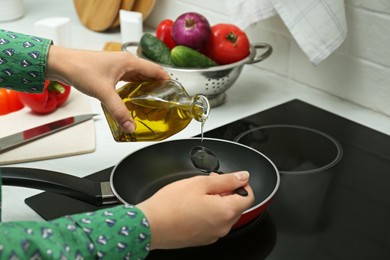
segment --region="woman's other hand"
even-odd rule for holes
[[[137,205],[144,213],[150,223],[152,238],[151,249],[169,249],[204,245],[212,243],[224,236],[230,231],[232,226],[238,221],[242,213],[252,205],[254,201],[254,195],[252,190],[248,184],[249,176],[248,172],[243,171],[230,174],[212,174],[209,176],[197,176],[175,182],[164,187],[147,200]],[[245,187],[249,195],[244,197],[232,192],[239,187]]]

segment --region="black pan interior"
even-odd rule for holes
[[[149,146],[133,153],[124,158],[113,170],[111,177],[111,184],[115,194],[121,201],[131,204],[136,204],[148,198],[158,190],[164,186],[174,181],[198,175],[203,174],[194,167],[190,159],[190,150],[193,146],[200,145],[200,138],[193,138],[168,141]],[[218,139],[203,139],[203,145],[208,148],[216,155],[220,162],[220,171],[227,172],[242,170],[247,170],[251,173],[250,182],[256,198],[255,204],[257,205],[268,199],[276,191],[279,181],[277,170],[272,162],[258,151],[237,143]]]

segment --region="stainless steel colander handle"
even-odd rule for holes
[[[254,53],[253,57],[248,61],[247,60],[246,64],[251,64],[259,62],[266,59],[267,58],[271,55],[273,50],[272,46],[266,43],[254,43],[252,46],[252,50]],[[265,51],[258,55],[257,53],[257,49],[265,49]]]
[[[137,47],[141,44],[138,42],[126,42],[121,45],[121,50],[123,51],[128,51],[126,52],[130,51],[126,49],[129,47]]]

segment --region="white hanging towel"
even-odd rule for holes
[[[281,18],[300,47],[314,65],[317,65],[337,49],[345,39],[347,32],[347,25],[345,13],[344,0],[226,0],[228,12],[232,19],[232,22],[243,29],[254,23],[272,16],[278,13]]]

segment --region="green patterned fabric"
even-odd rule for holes
[[[10,31],[0,30],[0,87],[35,93],[42,92],[43,88],[45,71],[49,47],[53,43],[50,40],[38,37],[15,33]]]
[[[17,222],[0,222],[0,259],[143,259],[148,255],[151,238],[149,224],[143,213],[136,207],[129,205],[122,205],[94,212],[73,215],[46,222],[21,221]],[[51,41],[46,39],[0,30],[0,87],[29,92],[43,92],[44,76],[49,48]],[[0,217],[1,215],[1,177],[0,179]]]
[[[33,222],[29,221],[17,222],[5,222],[0,224],[0,259],[143,259],[147,256],[149,251],[150,235],[149,225],[142,212],[134,206],[117,206],[112,208],[89,213],[78,214],[66,217],[60,218],[50,222]]]

